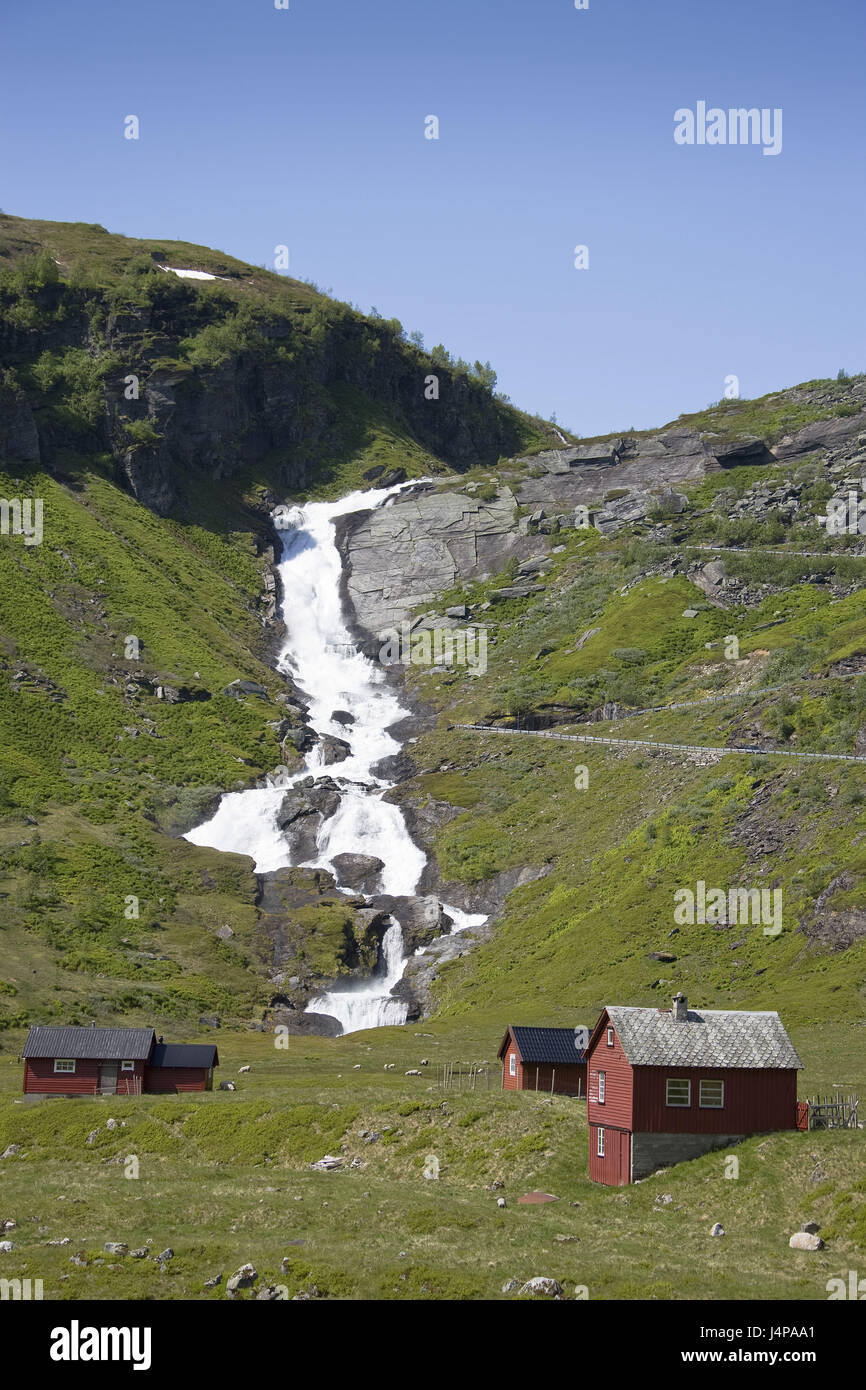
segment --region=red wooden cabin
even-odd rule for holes
[[[797,1128],[797,1072],[803,1066],[776,1012],[690,1010],[685,996],[677,994],[670,1009],[609,1006],[604,1009],[587,1046],[588,1079],[589,1171],[591,1179],[609,1185],[625,1185],[660,1168],[736,1143],[751,1134]]]
[[[497,1053],[503,1064],[503,1088],[513,1090],[533,1090],[585,1097],[587,1069],[583,1050],[589,1029],[528,1027],[510,1025]]]
[[[26,1094],[67,1096],[86,1095],[123,1095],[212,1089],[213,1066],[220,1065],[215,1045],[166,1045],[161,1038],[157,1041],[153,1028],[108,1028],[52,1026],[32,1026],[23,1050],[25,1065],[23,1089]]]

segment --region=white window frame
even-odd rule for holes
[[[723,1079],[701,1079],[699,1083],[699,1108],[712,1109],[723,1109],[725,1104],[725,1083]],[[721,1088],[720,1098],[718,1102],[712,1101],[706,1101],[704,1098],[704,1086],[716,1088],[717,1087]]]
[[[598,1127],[597,1132],[597,1157],[605,1158],[605,1131],[604,1127]]]
[[[134,1072],[135,1068],[135,1060],[121,1060],[121,1072]]]
[[[514,1078],[517,1074],[516,1055],[512,1050],[509,1055],[509,1075]]]
[[[668,1077],[666,1080],[666,1108],[691,1108],[691,1080],[684,1078],[672,1078]],[[671,1100],[670,1095],[670,1089],[671,1085],[684,1086],[687,1088],[687,1098],[685,1101]]]
[[[608,1047],[614,1047],[614,1031],[613,1027],[608,1027],[607,1032],[607,1036],[606,1041]]]
[[[605,1104],[606,1082],[606,1073],[602,1071],[597,1072],[598,1092],[597,1100],[599,1104]]]
[[[76,1074],[76,1059],[64,1058],[54,1058],[54,1074]]]

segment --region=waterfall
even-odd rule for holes
[[[334,503],[311,503],[275,513],[281,540],[282,613],[287,635],[276,668],[289,674],[309,701],[309,723],[318,735],[333,735],[350,745],[350,755],[341,762],[325,766],[318,743],[306,756],[304,770],[281,779],[281,785],[224,794],[213,818],[187,833],[189,842],[251,856],[259,874],[292,864],[289,846],[275,819],[287,789],[307,777],[331,777],[340,789],[340,805],[318,832],[315,859],[303,861],[304,866],[325,868],[336,875],[332,858],[344,852],[372,855],[382,860],[381,893],[397,896],[413,896],[427,858],[410,837],[401,809],[381,799],[391,783],[373,774],[374,764],[399,751],[399,743],[386,731],[409,712],[400,703],[381,668],[359,652],[344,619],[340,589],[342,563],[335,539],[335,518],[352,512],[385,505],[406,485],[351,494]],[[306,1012],[335,1016],[345,1032],[405,1022],[408,1006],[389,993],[402,975],[406,962],[401,925],[394,919],[385,934],[376,973],[368,980],[337,988],[311,1001]],[[353,722],[346,724],[332,719],[333,712],[349,712]]]

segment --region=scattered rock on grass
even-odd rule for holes
[[[790,1237],[789,1244],[790,1248],[805,1251],[817,1251],[824,1248],[824,1242],[817,1234],[801,1231],[795,1233]]]
[[[562,1295],[562,1288],[556,1280],[548,1277],[537,1276],[524,1283],[518,1291],[522,1295],[554,1297]]]
[[[259,1276],[255,1268],[251,1263],[246,1263],[237,1270],[228,1280],[226,1286],[227,1296],[234,1297],[239,1290],[252,1287]]]

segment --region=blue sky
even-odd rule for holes
[[[726,376],[737,375],[742,395],[753,396],[816,376],[866,369],[863,330],[866,91],[862,70],[866,12],[861,0],[725,0],[592,0],[583,12],[570,0],[292,0],[286,12],[267,0],[151,0],[145,5],[89,0],[83,5],[42,0],[4,16],[0,135],[3,209],[22,216],[102,222],[111,231],[209,244],[256,264],[272,263],[276,244],[290,246],[290,271],[368,309],[372,305],[468,359],[490,359],[512,400],[585,434],[661,423],[722,397]],[[677,146],[673,112],[700,102],[719,107],[782,108],[782,152],[773,158],[756,146]],[[123,119],[140,117],[140,141],[123,139]],[[573,268],[577,244],[589,246],[589,269]],[[427,115],[439,117],[439,140],[423,138]]]

